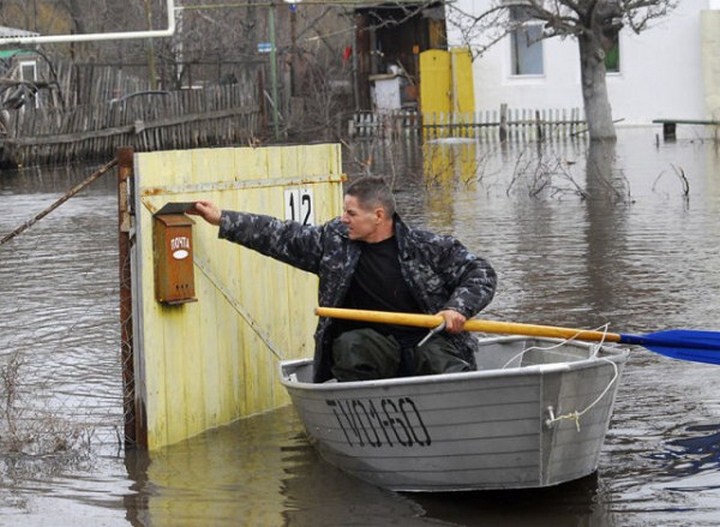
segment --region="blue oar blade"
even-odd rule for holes
[[[621,334],[620,343],[641,345],[652,351],[672,358],[720,365],[720,332],[678,329],[658,332],[642,336]]]

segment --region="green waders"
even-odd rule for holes
[[[422,347],[404,348],[391,336],[385,336],[371,329],[360,329],[344,332],[334,340],[332,347],[333,362],[332,371],[334,378],[341,382],[346,381],[381,379],[403,376],[422,375],[470,371],[470,364],[463,359],[452,343],[441,334],[434,335]]]

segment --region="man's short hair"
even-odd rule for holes
[[[374,208],[380,205],[389,217],[394,216],[396,209],[396,204],[394,195],[382,176],[364,176],[353,181],[345,190],[345,194],[356,198],[361,206],[365,208]]]

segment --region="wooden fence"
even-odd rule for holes
[[[152,86],[147,77],[143,78],[135,75],[129,74],[126,68],[115,66],[87,64],[78,64],[64,60],[55,60],[55,77],[57,81],[57,89],[63,100],[65,108],[88,105],[98,105],[129,94],[150,90]]]
[[[586,131],[586,124],[582,111],[578,108],[557,110],[547,109],[540,110],[522,109],[510,109],[504,104],[499,110],[459,114],[455,113],[422,114],[414,110],[401,110],[389,113],[359,112],[354,114],[349,122],[348,132],[351,137],[397,136],[403,134],[421,134],[426,138],[463,137],[502,141],[516,139],[537,140],[578,135]]]
[[[246,144],[258,135],[261,125],[261,112],[255,96],[242,85],[236,84],[196,90],[187,90],[171,92],[147,91],[101,104],[80,106],[65,110],[54,108],[27,108],[7,116],[6,135],[2,156],[3,164],[37,164],[63,162],[72,159],[87,159],[112,157],[119,146],[131,146],[137,151],[144,151]]]

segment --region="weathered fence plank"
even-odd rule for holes
[[[39,164],[59,162],[81,158],[106,158],[114,155],[118,146],[132,146],[137,151],[208,146],[230,146],[244,144],[260,135],[262,123],[256,74],[263,64],[256,64],[232,84],[195,89],[168,91],[153,89],[147,81],[130,76],[116,67],[88,64],[81,65],[58,61],[53,71],[41,71],[43,78],[47,77],[47,88],[38,93],[36,102],[3,113],[0,120],[0,164]],[[13,70],[10,77],[15,78],[20,72]]]
[[[27,108],[10,116],[2,156],[4,163],[17,164],[62,162],[72,158],[96,158],[111,155],[119,146],[131,146],[137,151],[215,146],[229,146],[244,143],[260,134],[260,109],[242,86],[231,85],[201,90],[165,92],[160,97],[138,97],[125,100],[114,100],[103,104],[79,106],[66,111],[56,108]]]

